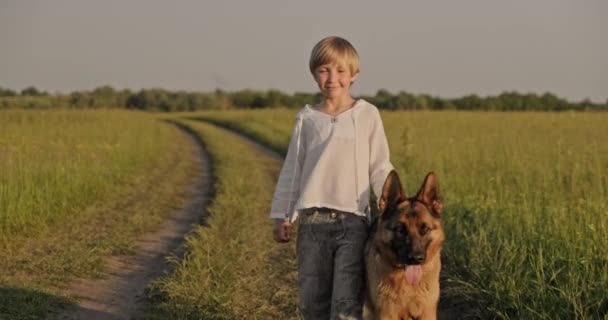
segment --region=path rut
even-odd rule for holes
[[[146,234],[136,242],[137,253],[133,256],[116,256],[108,259],[107,275],[102,279],[78,279],[69,285],[69,291],[74,293],[80,298],[78,304],[61,315],[59,319],[95,319],[104,320],[137,319],[142,313],[145,300],[144,290],[153,281],[169,271],[171,266],[168,260],[171,256],[179,258],[183,255],[182,243],[186,234],[192,229],[194,224],[200,223],[212,193],[211,168],[208,156],[200,139],[183,127],[176,124],[187,138],[196,145],[199,163],[196,181],[192,186],[189,194],[193,195],[190,201],[182,208],[164,222],[156,231]]]

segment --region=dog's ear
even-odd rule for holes
[[[433,215],[439,218],[442,210],[442,205],[440,197],[440,191],[437,177],[433,172],[429,172],[426,176],[424,181],[421,187],[416,196],[417,199],[425,203],[431,207]]]
[[[378,204],[379,209],[381,215],[385,212],[387,208],[395,207],[399,203],[406,200],[397,172],[394,170],[392,170],[387,177],[383,186],[382,190],[382,194],[379,199]]]

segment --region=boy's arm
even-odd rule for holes
[[[390,172],[394,168],[390,161],[390,154],[387,139],[380,114],[377,108],[374,108],[374,114],[371,121],[370,135],[370,139],[369,143],[370,147],[370,170],[369,172],[371,185],[376,196],[380,195],[386,178]]]
[[[273,219],[289,219],[292,215],[294,211],[294,205],[298,198],[299,189],[303,156],[306,150],[303,147],[303,139],[301,130],[302,124],[302,119],[297,117],[286,157],[283,164],[278,180],[273,197],[270,217]]]

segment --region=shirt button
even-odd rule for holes
[[[336,214],[336,213],[332,211],[330,214],[330,218],[333,219],[335,219],[337,215]]]

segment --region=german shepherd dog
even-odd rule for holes
[[[400,183],[397,173],[393,170],[387,178],[383,187],[382,194],[378,201],[379,213],[372,224],[365,253],[367,280],[367,288],[364,315],[365,319],[383,320],[436,319],[439,296],[440,251],[445,238],[440,219],[441,207],[438,182],[434,173],[429,172],[415,197],[406,197]]]

